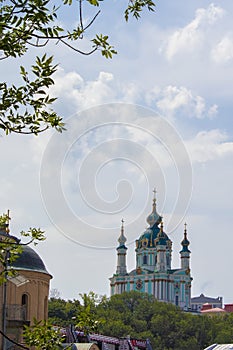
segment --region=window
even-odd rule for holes
[[[147,264],[147,255],[144,255],[143,258],[143,263],[144,265]]]
[[[178,306],[179,306],[179,296],[177,294],[175,297],[175,305]]]
[[[22,302],[21,300],[22,308],[22,318],[23,320],[27,320],[28,318],[28,299],[29,299],[27,294],[23,294],[22,297]]]

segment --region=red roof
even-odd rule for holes
[[[226,311],[220,308],[216,308],[218,307],[214,308],[211,308],[206,310],[205,308],[205,310],[201,310],[201,313],[220,313],[224,312],[225,314]]]

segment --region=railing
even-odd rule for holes
[[[27,319],[27,312],[26,305],[20,305],[15,304],[11,305],[7,305],[6,308],[6,319],[9,320],[26,321]]]

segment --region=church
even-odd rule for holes
[[[180,267],[175,269],[171,267],[172,253],[172,242],[164,231],[162,218],[157,212],[155,195],[153,199],[152,211],[147,218],[148,227],[136,241],[136,268],[129,272],[127,271],[126,256],[127,252],[126,241],[124,230],[124,221],[122,220],[121,232],[118,240],[119,244],[117,248],[117,264],[116,273],[110,279],[111,295],[118,294],[134,290],[148,293],[154,296],[157,300],[168,303],[174,304],[184,310],[190,309],[191,305],[191,286],[192,278],[190,274],[190,257],[189,242],[187,238],[187,227],[185,223],[184,236],[181,243],[180,258]]]
[[[6,241],[13,245],[20,245],[22,250],[17,258],[9,264],[9,252],[5,255],[4,264],[0,264],[0,271],[4,270],[4,275],[6,281],[0,285],[0,312],[2,316],[0,319],[0,329],[6,334],[8,338],[0,337],[0,349],[16,348],[13,342],[22,343],[22,332],[25,325],[33,325],[34,319],[41,320],[47,320],[48,316],[48,302],[50,282],[52,276],[47,270],[40,256],[30,247],[26,245],[20,244],[20,240],[16,237],[10,234],[9,225],[9,220],[8,223],[0,224],[0,245]],[[11,268],[15,274],[10,273]]]

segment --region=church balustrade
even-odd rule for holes
[[[6,310],[6,318],[7,320],[11,320],[26,321],[27,319],[27,312],[26,305],[20,305],[14,304],[12,305],[7,305]]]

